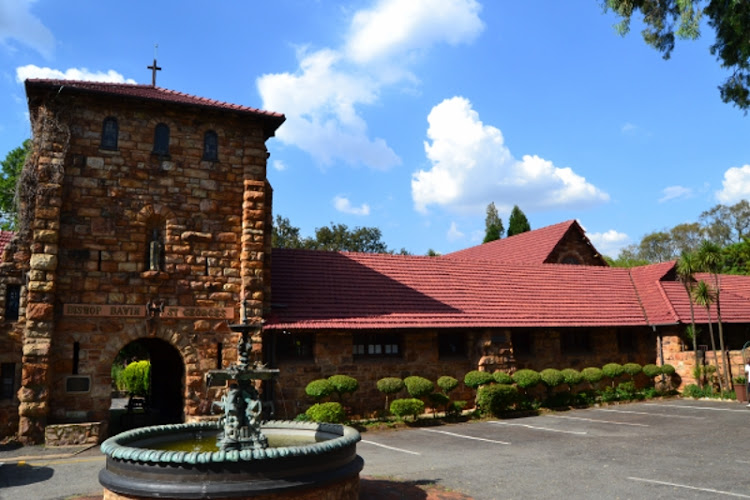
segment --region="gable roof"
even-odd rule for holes
[[[250,116],[260,119],[264,124],[268,137],[273,136],[275,130],[286,120],[282,114],[205,98],[155,86],[138,84],[115,83],[49,79],[29,79],[25,81],[26,92],[29,97],[41,91],[53,91],[57,93],[71,93],[92,94],[155,102],[169,103],[169,104],[236,113],[241,115]]]
[[[560,223],[529,231],[447,254],[442,257],[457,259],[469,259],[490,260],[523,264],[539,264],[547,262],[561,241],[569,231],[576,231],[579,238],[593,247],[581,227],[576,220],[569,220]],[[605,261],[600,257],[602,264],[607,265]]]
[[[627,269],[592,266],[504,264],[492,261],[455,260],[432,257],[274,249],[272,256],[272,314],[267,318],[266,329],[348,329],[446,327],[493,327],[646,325],[645,319]]]
[[[673,261],[628,269],[597,266],[574,266],[562,264],[523,264],[471,259],[447,259],[436,257],[330,252],[290,249],[274,249],[272,256],[272,312],[266,319],[265,329],[275,330],[444,328],[499,327],[565,327],[660,326],[690,323],[690,301],[682,284],[676,280]],[[750,276],[733,276],[721,275],[722,320],[726,323],[750,323]],[[694,307],[695,322],[706,323],[708,318],[705,308]],[[695,277],[713,283],[712,276],[700,274]],[[716,308],[711,306],[711,319],[716,322]]]

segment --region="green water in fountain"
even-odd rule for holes
[[[147,448],[156,450],[169,451],[200,452],[214,452],[219,451],[216,441],[216,435],[207,435],[190,437],[185,439],[149,444]],[[267,435],[269,447],[275,448],[307,445],[319,442],[314,436],[308,435]]]

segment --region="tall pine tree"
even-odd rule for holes
[[[487,207],[485,223],[486,227],[485,236],[483,242],[484,243],[500,239],[504,231],[504,226],[493,201]]]
[[[524,213],[520,209],[516,204],[514,206],[509,217],[509,225],[507,233],[508,237],[528,231],[530,231],[530,225]]]

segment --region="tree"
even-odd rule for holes
[[[280,215],[277,215],[272,230],[272,248],[302,248],[302,241],[300,238],[300,229],[296,227],[292,226],[288,218],[285,218]]]
[[[720,347],[722,355],[722,375],[720,376],[728,385],[730,382],[726,356],[720,305],[720,280],[719,275],[721,264],[721,252],[719,247],[714,243],[705,240],[698,251],[698,260],[702,268],[712,274],[714,278],[715,298],[717,313],[717,320],[719,333]]]
[[[649,234],[643,237],[639,246],[639,253],[641,257],[651,262],[663,262],[671,260],[675,257],[676,253],[674,244],[670,234],[664,231],[660,231]]]
[[[719,373],[718,365],[718,361],[710,311],[710,307],[715,299],[715,293],[707,283],[702,280],[697,283],[697,284],[692,291],[694,300],[696,304],[706,308],[707,313],[710,338],[717,373]],[[721,375],[719,378],[720,391],[724,391],[723,381]]]
[[[663,54],[664,59],[669,59],[675,44],[675,38],[688,39],[697,39],[700,35],[700,23],[703,16],[707,17],[709,26],[715,31],[715,40],[710,49],[711,54],[716,56],[722,68],[728,68],[731,74],[719,87],[722,101],[733,104],[746,112],[750,106],[750,25],[750,2],[734,0],[600,0],[606,10],[611,10],[622,19],[616,27],[618,32],[623,36],[629,32],[631,19],[634,13],[641,13],[646,27],[641,33],[645,42]]]
[[[700,219],[705,228],[706,236],[709,240],[723,247],[730,244],[740,242],[747,235],[750,228],[750,204],[746,200],[742,200],[735,204],[730,206],[720,204],[700,214]]]
[[[21,146],[9,152],[1,163],[0,182],[0,229],[5,230],[12,231],[17,228],[17,205],[15,200],[16,186],[18,178],[23,168],[27,156],[31,148],[31,141],[26,139]]]
[[[671,238],[674,249],[681,254],[687,252],[692,252],[697,250],[704,239],[705,239],[704,230],[698,222],[688,223],[679,224],[671,229],[669,233]]]
[[[531,229],[530,225],[525,215],[516,204],[514,206],[508,220],[509,227],[507,233],[508,237],[525,232],[530,231]]]
[[[487,206],[485,224],[486,229],[483,243],[485,243],[497,240],[501,238],[504,231],[504,229],[502,221],[495,206],[494,202],[492,202]]]
[[[699,269],[699,262],[696,254],[691,252],[683,251],[676,265],[676,270],[678,278],[683,285],[685,289],[689,299],[691,323],[691,335],[694,354],[695,366],[699,366],[699,358],[697,346],[697,334],[695,320],[693,301],[693,296],[692,292],[694,284],[694,273]],[[700,377],[697,382],[701,385]]]
[[[326,226],[315,229],[315,240],[305,240],[305,247],[310,249],[330,251],[344,251],[374,253],[389,253],[386,244],[381,240],[382,234],[378,228],[370,227],[357,227],[351,230],[344,224],[334,224],[333,221],[329,227]]]

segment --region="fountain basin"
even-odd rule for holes
[[[169,447],[171,443],[200,437],[212,441],[222,427],[216,422],[201,422],[140,428],[125,432],[108,439],[100,446],[106,457],[106,467],[100,472],[99,481],[105,489],[104,499],[174,498],[179,499],[235,499],[263,497],[268,500],[285,498],[358,499],[359,473],[363,466],[363,460],[356,453],[356,444],[360,439],[359,432],[350,427],[334,424],[282,421],[267,421],[260,428],[268,437],[270,442],[279,439],[305,443],[263,449],[219,451],[171,451],[157,448]]]

